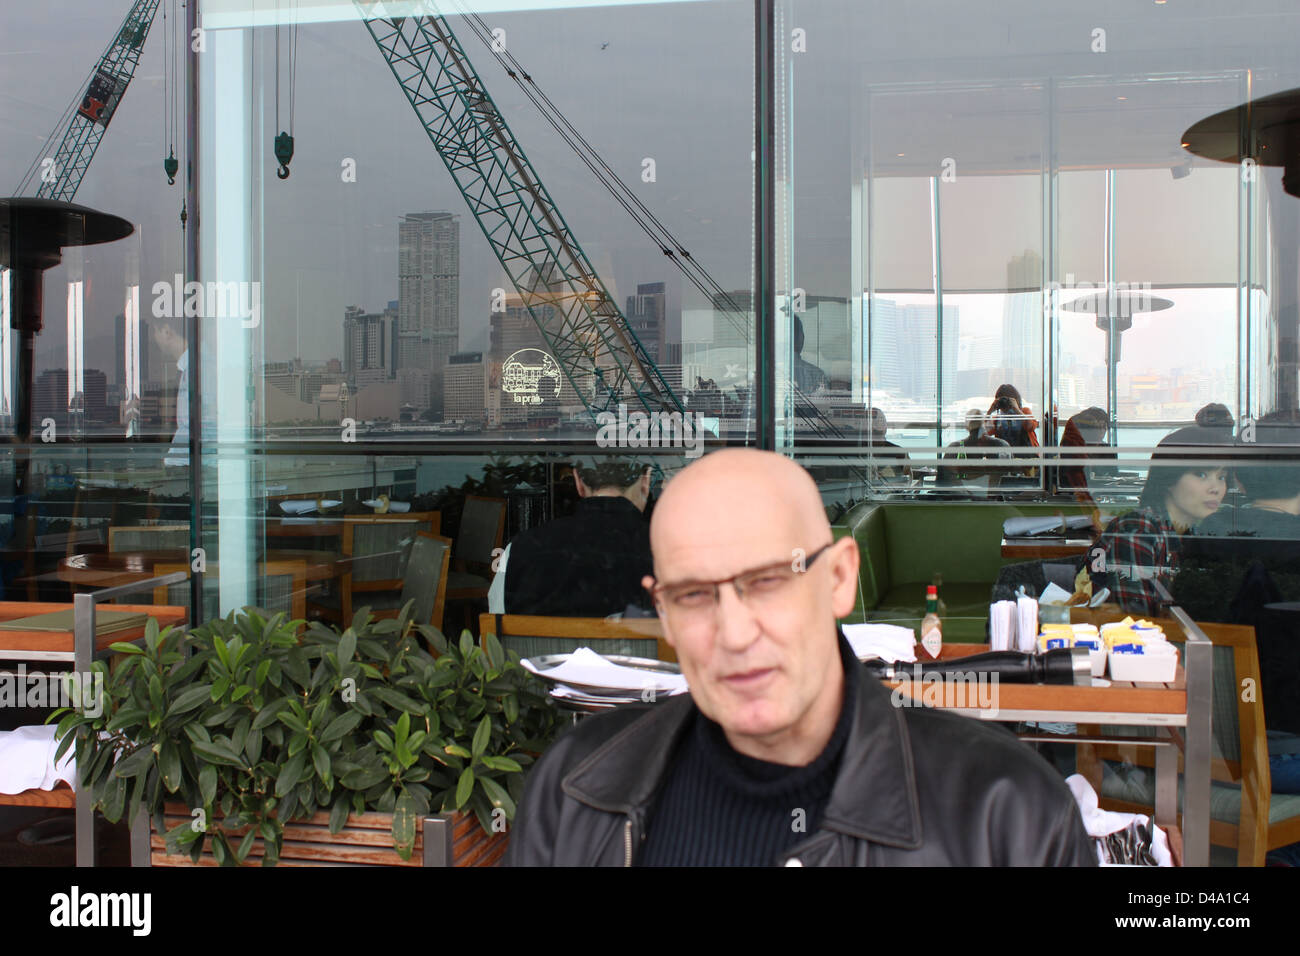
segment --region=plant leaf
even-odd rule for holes
[[[329,825],[330,834],[339,834],[345,825],[349,815],[349,803],[346,793],[337,799],[331,809]]]
[[[484,716],[480,722],[473,737],[471,748],[471,753],[474,758],[480,757],[485,751],[490,739],[491,731],[491,720],[489,716]]]
[[[467,766],[462,772],[457,785],[456,792],[456,809],[462,809],[468,801],[473,791],[475,780],[475,775],[472,769]]]
[[[282,768],[275,785],[275,793],[277,797],[282,797],[289,793],[296,785],[301,777],[306,762],[307,752],[302,750],[288,760]]]
[[[487,797],[495,807],[499,807],[505,810],[508,819],[514,819],[516,809],[514,802],[506,791],[493,779],[486,777],[480,777],[479,780]]]
[[[397,799],[393,811],[392,833],[395,848],[403,860],[409,859],[414,845],[417,819],[416,800],[403,788]]]
[[[313,743],[311,749],[313,764],[316,772],[320,779],[328,785],[332,780],[329,755],[319,743]]]

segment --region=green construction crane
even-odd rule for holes
[[[682,406],[591,265],[443,16],[429,4],[426,16],[382,16],[382,4],[353,0],[360,15],[478,223],[570,384],[593,415],[625,402],[652,412],[681,412]]]
[[[73,199],[88,169],[103,136],[134,75],[160,0],[136,0],[127,14],[121,27],[96,66],[80,104],[73,114],[53,156],[38,157],[38,164],[33,164],[33,172],[39,167],[40,183],[36,197],[67,201]]]

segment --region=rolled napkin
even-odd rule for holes
[[[1021,537],[1053,533],[1063,534],[1069,530],[1089,528],[1092,524],[1092,517],[1085,515],[1075,515],[1064,518],[1058,515],[1007,518],[1004,522],[1003,530],[1006,537]]]
[[[890,662],[902,661],[913,662],[917,659],[915,652],[915,633],[911,628],[885,623],[842,624],[841,629],[858,660],[877,658]]]
[[[1017,618],[1016,602],[1005,600],[993,603],[990,607],[990,647],[992,651],[1016,650]]]
[[[1038,603],[1034,598],[1022,596],[1017,599],[1017,626],[1016,630],[1017,638],[1017,649],[1024,653],[1033,653],[1036,649],[1038,630]]]

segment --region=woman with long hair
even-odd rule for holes
[[[989,434],[1004,441],[1012,447],[1038,447],[1040,443],[1036,434],[1037,421],[1030,407],[1023,403],[1018,389],[1008,383],[998,387],[987,414]],[[1020,473],[1031,478],[1037,475],[1037,468],[1030,465]]]
[[[1111,521],[1100,538],[1103,565],[1090,559],[1095,591],[1099,574],[1112,592],[1113,599],[1128,613],[1152,616],[1160,614],[1179,566],[1182,536],[1191,533],[1197,524],[1219,511],[1232,479],[1228,465],[1216,463],[1229,457],[1225,452],[1175,451],[1176,446],[1219,446],[1229,442],[1222,430],[1194,426],[1175,431],[1161,441],[1154,452],[1138,508]]]

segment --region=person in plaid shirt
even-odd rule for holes
[[[1150,617],[1160,614],[1165,603],[1163,592],[1167,594],[1178,571],[1181,536],[1192,532],[1194,526],[1220,509],[1231,477],[1227,466],[1204,464],[1204,458],[1225,458],[1222,452],[1207,453],[1190,448],[1180,454],[1170,450],[1172,446],[1222,445],[1231,442],[1231,433],[1217,428],[1189,427],[1174,432],[1161,441],[1154,454],[1137,510],[1111,520],[1100,538],[1104,565],[1090,568],[1102,580],[1093,582],[1111,588],[1112,599],[1128,613]],[[1185,465],[1167,463],[1178,458],[1190,459]]]

